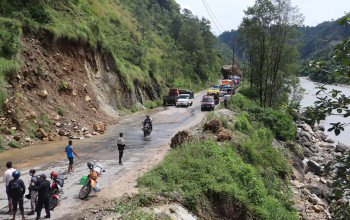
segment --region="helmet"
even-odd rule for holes
[[[90,162],[87,163],[87,166],[90,168],[88,169],[93,169],[94,165],[94,163],[90,161]]]
[[[20,172],[18,171],[14,171],[12,174],[13,178],[17,179],[18,178],[20,177]]]
[[[34,169],[30,169],[29,173],[35,173],[37,171]]]
[[[148,115],[146,115],[146,118],[149,119],[151,117]]]
[[[58,172],[56,171],[52,171],[50,175],[51,175],[51,178],[57,178],[58,176]]]

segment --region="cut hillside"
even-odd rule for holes
[[[15,135],[22,142],[30,142],[28,136],[34,138],[53,137],[57,135],[74,136],[93,133],[92,125],[97,122],[108,124],[123,112],[138,111],[142,105],[149,106],[159,100],[169,87],[176,87],[198,91],[217,79],[222,61],[221,55],[214,49],[215,37],[210,31],[210,21],[196,17],[189,11],[180,12],[180,8],[175,1],[148,0],[131,2],[122,0],[110,1],[99,0],[95,1],[67,0],[45,1],[38,0],[26,1],[0,1],[0,79],[1,83],[0,100],[3,106],[2,113],[2,127],[6,142],[12,141]],[[42,128],[46,134],[41,131],[37,132],[37,128]]]

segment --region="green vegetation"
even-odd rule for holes
[[[6,148],[4,141],[2,137],[0,137],[0,152],[3,152],[4,148],[5,150]]]
[[[67,84],[63,79],[59,85],[59,90],[63,90],[62,91],[67,89]]]
[[[21,148],[21,146],[17,141],[13,140],[9,142],[8,145],[12,148]]]
[[[65,114],[66,109],[64,107],[60,106],[58,109],[58,113],[60,116],[64,116]]]
[[[277,199],[270,196],[262,178],[256,171],[253,166],[243,162],[239,155],[236,154],[233,149],[227,146],[222,147],[218,145],[213,141],[201,141],[194,144],[187,144],[170,152],[162,163],[154,169],[143,176],[138,181],[139,186],[144,187],[151,188],[152,192],[161,194],[171,198],[174,197],[174,192],[179,192],[185,201],[185,205],[193,212],[199,214],[199,207],[207,209],[220,203],[225,211],[216,214],[223,217],[228,217],[232,218],[234,216],[226,216],[230,209],[234,208],[233,212],[236,217],[243,216],[250,216],[256,219],[297,219],[296,215],[292,212],[287,210]]]
[[[45,71],[43,67],[43,61],[40,61],[38,67],[37,66],[37,71],[40,76],[44,76],[45,75]]]
[[[8,133],[11,135],[14,135],[15,134],[14,130],[10,129],[8,129]]]

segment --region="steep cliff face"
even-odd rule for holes
[[[23,49],[21,55],[24,65],[20,72],[9,80],[8,99],[4,113],[3,126],[19,130],[33,137],[37,136],[37,129],[41,127],[53,137],[60,135],[76,135],[82,132],[87,133],[92,132],[92,125],[98,121],[108,124],[120,115],[118,109],[129,108],[135,103],[142,103],[147,99],[157,99],[162,94],[161,87],[153,78],[149,84],[142,84],[135,80],[132,89],[127,86],[125,78],[119,73],[117,64],[111,55],[93,50],[88,44],[72,42],[64,38],[54,41],[51,33],[45,30],[40,30],[36,35],[25,34],[23,38]]]

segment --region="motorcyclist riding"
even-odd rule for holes
[[[144,120],[144,125],[149,125],[152,132],[153,128],[152,123],[152,118],[148,115],[147,114],[145,121]]]

